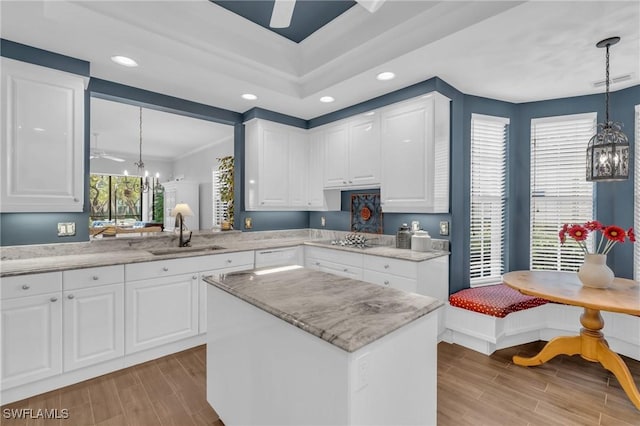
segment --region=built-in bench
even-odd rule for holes
[[[580,328],[580,319],[583,309],[579,307],[549,302],[544,299],[523,295],[502,283],[489,286],[466,289],[450,296],[444,314],[445,329],[440,339],[450,343],[455,343],[488,355],[499,349],[539,340],[549,340],[557,336],[577,334]],[[612,350],[640,361],[640,317],[608,312],[600,312],[606,324],[603,332]]]

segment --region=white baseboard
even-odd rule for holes
[[[583,309],[578,307],[552,303],[512,313],[503,318],[496,317],[452,306],[447,302],[445,317],[446,331],[440,334],[440,340],[450,343],[455,343],[484,354],[489,355],[497,350],[538,340],[549,340],[558,336],[578,334],[581,327],[579,322]],[[630,315],[607,312],[602,312],[605,323],[604,334],[611,349],[618,353],[640,361],[640,317]]]
[[[44,379],[12,388],[4,389],[0,393],[0,404],[3,405],[63,387],[77,383],[125,368],[197,346],[206,343],[206,334],[201,334],[189,338],[163,345],[159,347],[131,354],[125,355],[119,358],[76,370],[71,371]]]

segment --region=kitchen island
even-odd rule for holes
[[[255,270],[207,277],[208,332],[207,337],[207,399],[227,425],[268,424],[291,425],[314,424],[436,424],[436,375],[437,311],[443,304],[440,300],[298,267],[290,270],[278,271]]]

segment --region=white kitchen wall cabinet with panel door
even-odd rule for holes
[[[381,154],[383,158],[381,180],[381,197],[382,211],[387,212],[444,213],[449,212],[449,168],[450,132],[450,100],[436,91],[424,96],[388,106],[380,110],[381,116]]]
[[[84,204],[84,151],[85,137],[84,133],[85,109],[84,100],[87,77],[48,68],[6,58],[1,58],[2,75],[1,88],[2,97],[1,102],[2,129],[0,158],[2,175],[0,179],[0,212],[82,212]]]
[[[170,181],[162,184],[164,188],[164,231],[172,231],[176,229],[175,218],[171,213],[177,203],[187,203],[193,212],[193,216],[184,216],[184,222],[189,230],[200,230],[199,217],[199,185],[197,182],[185,181]]]
[[[307,209],[311,211],[339,211],[341,208],[341,198],[340,189],[324,190],[324,183],[325,151],[325,131],[313,129],[308,132],[308,159],[307,164],[308,170],[307,205]]]
[[[380,127],[379,114],[373,111],[368,113],[352,117],[327,126],[320,129],[324,134],[324,143],[325,147],[324,158],[324,189],[336,188],[343,189],[380,187],[380,169],[381,165],[380,146]]]
[[[49,272],[51,273],[34,274],[2,278],[1,305],[1,360],[0,389],[8,389],[57,375],[62,373],[62,272]]]

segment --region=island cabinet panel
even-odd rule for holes
[[[1,147],[0,212],[82,212],[84,203],[84,97],[86,77],[2,57],[1,61],[2,73],[1,85],[2,99],[1,105],[2,124]]]
[[[359,253],[354,253],[316,247],[305,246],[305,257],[304,266],[310,269],[316,270],[354,279],[363,280],[363,255]]]
[[[381,153],[383,160],[381,172],[381,203],[383,212],[448,213],[449,207],[450,100],[439,93],[434,92],[423,97],[392,105],[381,110]]]
[[[62,296],[60,291],[42,294],[1,300],[1,311],[2,339],[1,346],[2,364],[0,388],[4,390],[27,383],[36,381],[60,374],[62,369]]]
[[[198,283],[200,276],[196,273],[130,282],[126,282],[125,299],[125,323],[127,324],[125,332],[125,352],[129,354],[186,338],[198,334]]]
[[[327,425],[406,424],[436,425],[436,319],[434,311],[353,352],[348,352],[276,317],[212,285],[208,291],[209,312],[207,340],[207,399],[225,424],[257,425],[262,424],[294,425],[309,424]]]

